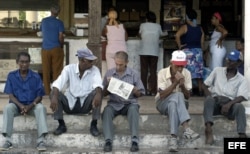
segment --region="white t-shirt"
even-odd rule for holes
[[[154,23],[146,22],[147,23],[142,23],[140,26],[139,32],[141,35],[141,49],[140,47],[139,55],[145,55],[158,56],[159,54],[159,39],[162,34],[163,36],[163,33],[161,27],[158,23]]]

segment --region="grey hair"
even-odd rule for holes
[[[128,54],[124,51],[119,51],[115,53],[115,58],[117,58],[125,60],[127,63],[128,61]]]

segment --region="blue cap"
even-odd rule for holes
[[[236,61],[240,60],[240,51],[236,50],[232,50],[228,55],[227,57],[229,60]]]
[[[93,55],[92,51],[87,48],[81,48],[83,49],[79,49],[77,52],[76,56],[78,56],[80,58],[84,58],[88,60],[94,60],[98,58],[94,55]]]

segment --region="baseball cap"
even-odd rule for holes
[[[227,57],[229,60],[236,61],[240,60],[240,51],[236,50],[232,50],[228,55]]]
[[[175,50],[174,52],[173,50],[171,62],[175,65],[181,65],[185,66],[187,64],[186,55],[182,50]]]
[[[78,56],[80,58],[84,58],[88,60],[94,60],[98,58],[94,55],[93,55],[92,51],[87,48],[81,48],[83,49],[79,49],[77,52],[76,56]]]

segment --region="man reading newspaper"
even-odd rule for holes
[[[112,152],[112,143],[114,134],[113,129],[113,119],[118,115],[126,115],[128,118],[129,126],[130,124],[131,140],[132,142],[130,150],[131,152],[135,152],[139,150],[138,143],[138,137],[139,115],[139,106],[137,98],[145,94],[145,90],[142,82],[138,73],[134,70],[128,67],[127,66],[128,60],[128,56],[126,52],[122,51],[117,51],[114,58],[116,67],[111,69],[107,71],[103,80],[103,87],[104,85],[103,95],[105,96],[110,95],[107,105],[104,109],[102,117],[103,125],[103,132],[105,140],[104,151],[107,152]],[[133,86],[132,90],[128,90],[130,86]]]

